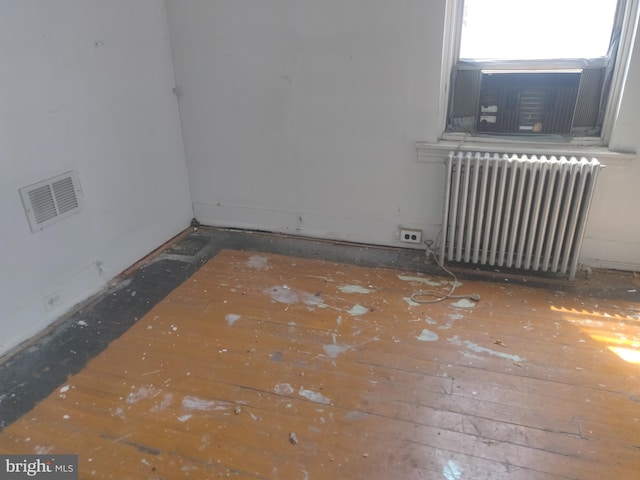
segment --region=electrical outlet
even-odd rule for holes
[[[400,241],[408,243],[421,244],[422,231],[420,230],[414,229],[400,228]]]
[[[60,292],[56,291],[44,297],[43,300],[45,311],[48,311],[56,307],[60,302],[62,298]]]

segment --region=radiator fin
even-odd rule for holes
[[[447,163],[447,187],[443,220],[444,234],[440,252],[442,260],[566,274],[574,279],[587,217],[600,165],[597,159],[515,155],[459,152],[450,154]]]

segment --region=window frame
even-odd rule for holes
[[[510,136],[457,132],[447,132],[447,119],[449,108],[452,73],[453,69],[461,65],[466,65],[488,69],[509,69],[520,68],[548,70],[553,69],[581,68],[602,63],[603,59],[538,60],[506,61],[468,61],[459,59],[464,0],[446,0],[443,52],[441,70],[441,92],[439,106],[439,123],[442,133],[440,137],[441,141],[463,142],[469,139],[479,143],[508,143],[553,144],[587,146],[608,146],[612,129],[620,107],[622,94],[631,57],[637,26],[640,0],[619,0],[619,8],[623,9],[621,19],[619,44],[613,68],[600,135],[591,137],[561,137],[557,135],[534,135]]]

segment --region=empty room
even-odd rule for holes
[[[3,80],[0,139],[0,229],[0,478],[80,479],[568,479],[637,478],[640,462],[640,199],[640,42],[637,38],[640,0],[507,0],[0,0],[0,71]]]

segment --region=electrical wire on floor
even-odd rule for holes
[[[424,304],[437,303],[447,299],[468,299],[474,302],[480,301],[480,295],[476,293],[455,295],[455,291],[459,284],[456,275],[448,269],[439,261],[435,252],[431,248],[429,243],[425,242],[427,245],[426,253],[427,259],[432,258],[437,265],[453,279],[451,287],[447,293],[434,290],[421,290],[413,292],[409,298],[414,302],[420,304]],[[419,297],[435,297],[431,299],[425,299]]]

